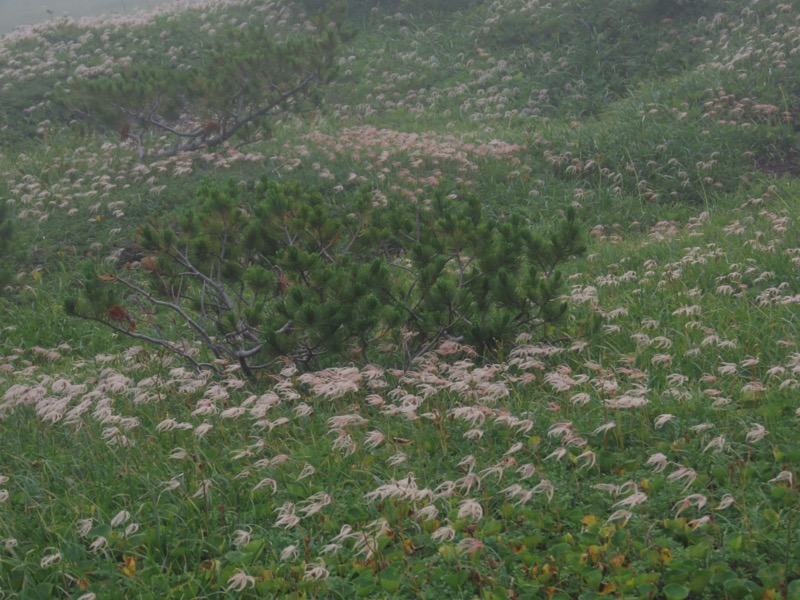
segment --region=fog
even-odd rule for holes
[[[0,35],[12,31],[16,26],[33,24],[68,15],[75,17],[96,16],[103,14],[129,14],[141,9],[151,8],[157,5],[169,3],[169,0],[51,0],[47,2],[42,2],[38,0],[0,0]]]

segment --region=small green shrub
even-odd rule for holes
[[[237,360],[247,374],[284,355],[306,364],[355,357],[369,363],[376,352],[391,355],[399,352],[406,364],[439,343],[450,340],[474,345],[481,352],[501,351],[519,334],[558,320],[567,308],[559,298],[562,282],[557,268],[564,260],[583,251],[579,226],[572,211],[547,240],[533,234],[527,223],[517,215],[504,220],[490,215],[477,198],[458,199],[439,194],[426,204],[396,199],[383,206],[366,192],[336,202],[301,187],[263,179],[248,191],[231,181],[222,186],[207,182],[199,188],[197,208],[189,209],[178,225],[144,227],[140,241],[148,253],[139,263],[147,277],[104,275],[90,264],[84,282],[84,301],[69,300],[66,309],[72,314],[100,322],[133,337],[150,340],[188,358],[193,354],[184,337],[199,341],[216,359]],[[180,325],[167,331],[163,314],[166,310]],[[154,334],[142,333],[152,326]]]

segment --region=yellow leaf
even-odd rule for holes
[[[618,554],[610,559],[609,563],[613,566],[617,568],[623,567],[625,564],[625,556],[622,554]]]
[[[661,548],[660,551],[660,556],[661,560],[665,565],[670,563],[672,559],[672,555],[670,550],[667,548]]]
[[[450,544],[441,545],[438,549],[438,552],[445,560],[450,561],[454,560],[458,558],[459,554],[458,550],[455,545]]]
[[[374,559],[371,559],[367,561],[354,561],[353,564],[354,567],[367,568],[373,568],[375,567],[375,563]]]
[[[542,573],[550,575],[559,573],[558,572],[558,567],[550,563],[546,563],[542,568]]]
[[[211,560],[209,559],[200,564],[200,572],[213,572],[220,569],[221,563],[219,560]]]
[[[616,588],[615,584],[611,583],[602,583],[600,587],[599,594],[603,596],[611,594],[615,592]]]
[[[614,534],[616,530],[616,526],[614,524],[610,524],[599,529],[598,533],[601,538],[610,538]]]
[[[540,582],[538,583],[546,584],[550,583],[558,574],[558,567],[549,563],[542,566],[539,575],[535,578]]]
[[[592,515],[586,515],[581,519],[581,523],[585,526],[587,527],[591,527],[595,525],[596,524],[598,520],[596,516]]]
[[[123,556],[124,565],[120,567],[124,575],[131,577],[135,576],[136,568],[136,562],[135,557],[131,556]]]
[[[602,552],[602,548],[596,545],[589,545],[586,550],[587,553],[592,562],[595,563],[599,560]]]

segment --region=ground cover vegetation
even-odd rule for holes
[[[791,4],[773,0],[626,0],[450,2],[352,0],[337,17],[307,2],[205,2],[126,17],[55,21],[0,37],[0,271],[7,272],[0,301],[0,588],[7,597],[582,598],[800,598],[800,477],[798,313],[800,278],[798,151],[800,24]],[[223,122],[260,109],[246,94],[277,86],[267,105],[313,71],[314,82],[217,144]],[[281,55],[281,71],[265,70],[270,79],[243,79],[228,39],[256,62]],[[132,88],[132,74],[163,86]],[[251,34],[273,36],[256,53]],[[91,88],[92,105],[74,101]]]

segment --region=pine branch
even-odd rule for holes
[[[120,326],[113,322],[87,314],[75,313],[78,317],[82,319],[99,323],[117,332],[132,338],[150,343],[154,345],[163,347],[175,354],[180,356],[192,364],[196,370],[210,369],[219,375],[221,372],[218,366],[211,363],[202,363],[195,360],[192,356],[170,341],[160,338],[155,338]]]
[[[301,82],[290,89],[280,94],[278,98],[266,106],[245,115],[241,114],[235,114],[235,118],[232,124],[217,135],[205,138],[201,138],[205,133],[205,129],[201,127],[191,132],[179,133],[175,131],[170,132],[183,137],[189,138],[187,142],[176,146],[171,149],[157,152],[151,156],[155,159],[168,158],[184,152],[193,152],[205,148],[211,148],[222,144],[235,135],[243,128],[254,121],[262,117],[277,114],[276,109],[309,87],[314,82],[319,80],[319,73],[312,73],[304,78]],[[163,124],[150,120],[152,124],[167,130]]]
[[[133,290],[145,298],[154,305],[167,308],[175,312],[183,318],[184,322],[197,332],[206,346],[210,349],[216,358],[221,358],[223,353],[219,347],[215,344],[203,327],[188,315],[185,310],[178,305],[171,302],[160,300],[144,289],[134,283],[118,277],[114,277],[114,280]]]

